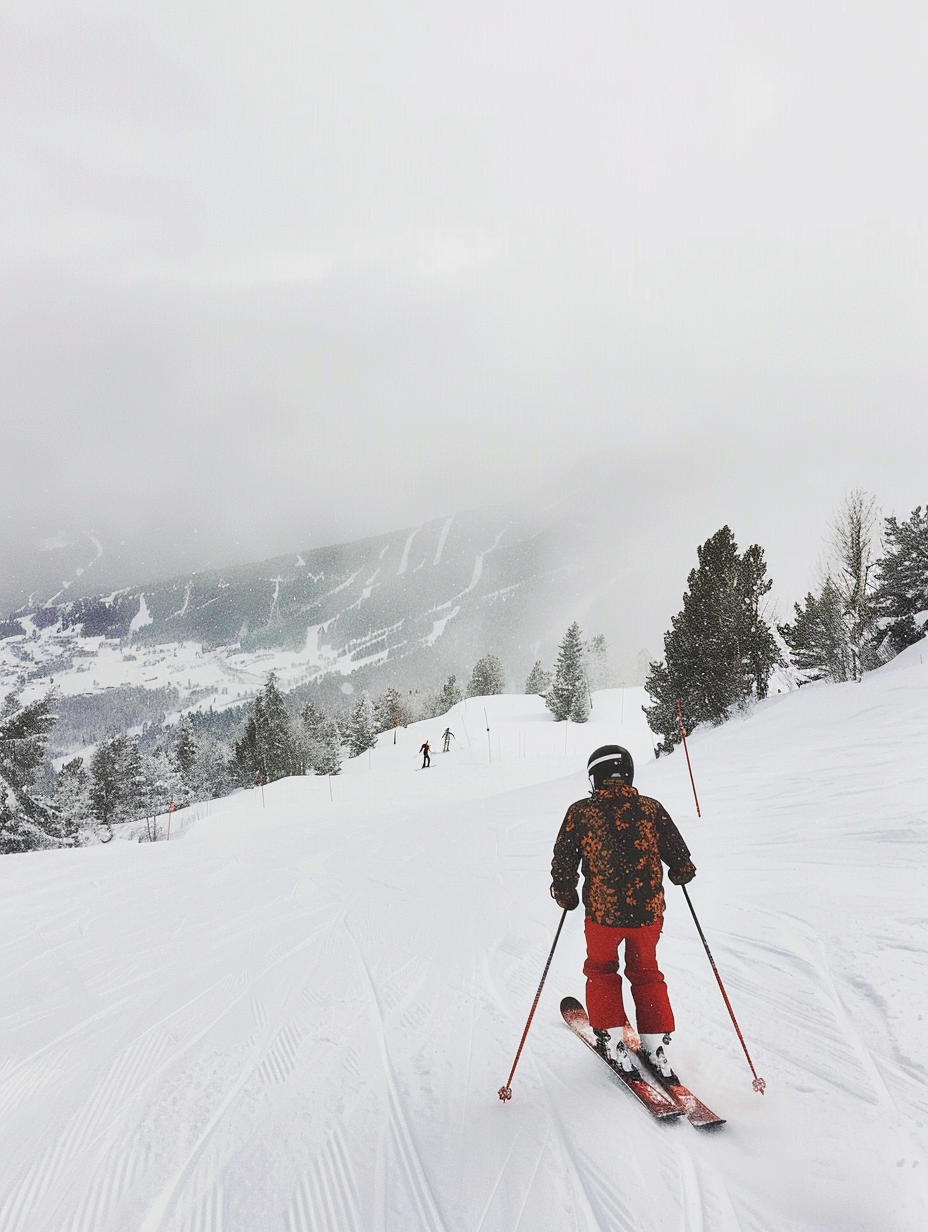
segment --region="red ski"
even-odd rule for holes
[[[684,1115],[686,1109],[665,1090],[648,1082],[637,1070],[631,1073],[624,1071],[619,1065],[603,1056],[596,1047],[596,1041],[585,1009],[581,1003],[572,997],[566,997],[561,1002],[560,1007],[562,1016],[569,1027],[606,1066],[657,1120],[670,1119]]]
[[[688,1121],[697,1128],[712,1129],[725,1124],[725,1120],[713,1112],[686,1087],[679,1080],[675,1073],[671,1078],[665,1078],[650,1062],[645,1052],[641,1050],[634,1053],[643,1067],[665,1091],[670,1094],[683,1110]]]

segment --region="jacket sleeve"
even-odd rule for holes
[[[551,868],[552,885],[556,892],[575,889],[579,879],[580,849],[580,835],[577,816],[572,805],[568,811],[560,828],[555,844]]]
[[[657,818],[658,849],[661,860],[669,867],[672,882],[681,873],[688,882],[695,874],[695,867],[692,863],[689,850],[676,826],[664,808],[660,806]]]

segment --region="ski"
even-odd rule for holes
[[[628,1073],[597,1050],[595,1038],[584,1007],[574,997],[565,997],[560,1004],[561,1014],[568,1026],[623,1084],[655,1118],[661,1120],[675,1118],[684,1114],[685,1109],[665,1090],[648,1082],[638,1071]]]
[[[675,1073],[672,1078],[665,1078],[657,1068],[653,1066],[643,1049],[634,1053],[644,1069],[680,1105],[688,1121],[697,1128],[708,1129],[716,1128],[726,1124],[725,1120],[713,1112],[686,1087],[680,1082]]]

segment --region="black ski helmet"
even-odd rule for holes
[[[587,765],[588,774],[592,777],[595,788],[600,788],[607,779],[618,778],[631,785],[634,777],[634,764],[632,756],[624,747],[616,745],[604,745],[591,752]]]

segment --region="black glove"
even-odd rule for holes
[[[555,900],[558,906],[569,911],[576,909],[579,905],[580,899],[577,891],[575,887],[565,887],[552,884],[550,888],[551,897]]]
[[[677,869],[668,870],[668,876],[670,881],[675,885],[686,885],[695,878],[696,870],[691,861],[688,861]]]

